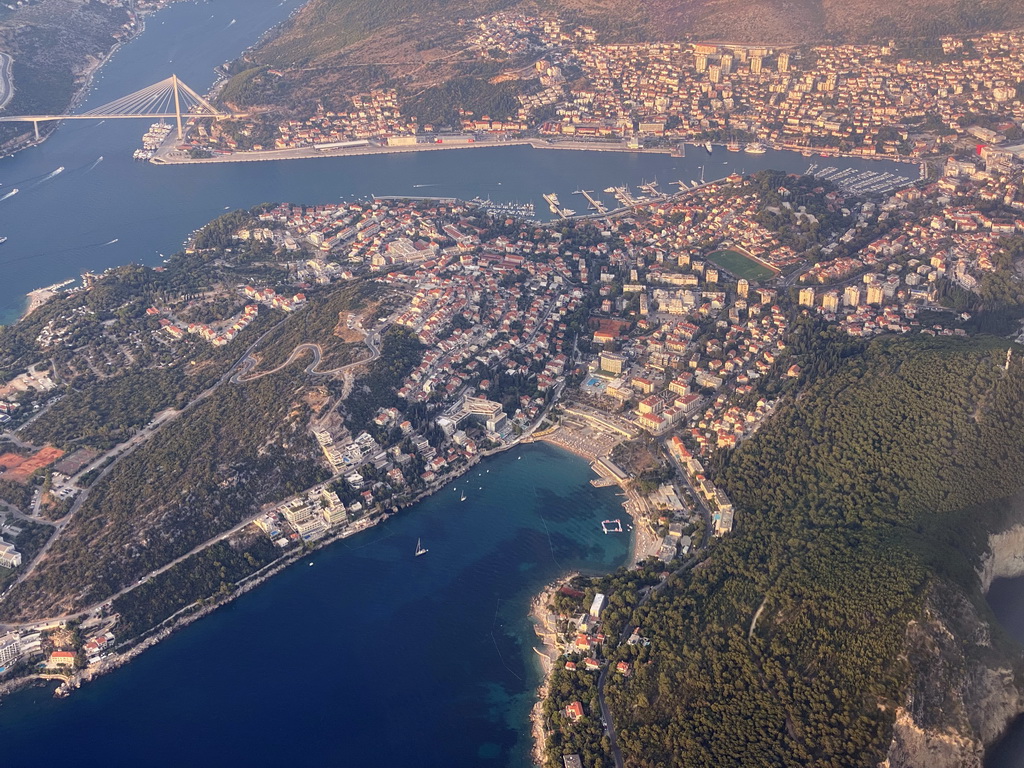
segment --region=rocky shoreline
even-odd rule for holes
[[[980,609],[967,588],[940,580],[929,589],[923,617],[907,626],[906,642],[912,667],[911,684],[903,702],[896,708],[892,740],[886,758],[878,768],[982,768],[987,751],[1003,737],[1024,711],[1024,680],[1019,679],[1024,657],[1017,642],[1000,639],[988,613]],[[988,535],[986,545],[977,564],[978,591],[985,596],[996,579],[1024,576],[1024,493],[1019,493],[1007,502],[1011,517],[1003,529]]]
[[[311,543],[307,548],[300,548],[287,553],[241,580],[230,593],[207,604],[196,602],[182,608],[124,646],[97,664],[86,668],[65,679],[53,694],[57,696],[64,696],[88,682],[123,666],[140,654],[183,628],[229,603],[315,551],[378,525],[443,489],[471,470],[483,459],[519,447],[520,441],[479,453],[458,471],[441,482],[424,490],[411,499],[372,519],[364,517],[365,524],[345,528]],[[32,673],[0,683],[0,700],[8,693],[46,680],[57,679],[52,676]]]
[[[580,575],[577,570],[558,578],[545,586],[532,600],[529,614],[529,618],[535,629],[537,635],[545,649],[544,653],[533,647],[540,659],[543,674],[541,682],[537,689],[537,700],[530,711],[531,735],[533,742],[531,753],[534,764],[542,767],[545,763],[544,750],[547,734],[544,724],[543,706],[548,694],[550,676],[555,662],[560,652],[553,640],[549,643],[548,638],[553,636],[546,631],[542,633],[537,628],[547,629],[548,615],[547,607],[559,589],[569,584],[572,579]]]
[[[97,74],[125,44],[134,40],[146,31],[146,18],[164,9],[167,5],[140,10],[135,13],[136,24],[126,37],[115,42],[105,54],[96,58],[87,56],[76,76],[82,80],[62,114],[70,114],[86,100]],[[5,150],[6,155],[10,156],[43,143],[60,126],[60,121],[54,121],[40,128],[39,138],[30,138]],[[167,0],[169,4],[179,0]]]

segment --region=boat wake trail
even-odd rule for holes
[[[500,660],[505,669],[519,680],[522,681],[522,677],[513,670],[505,661],[502,653],[495,637],[493,629],[495,623],[497,623],[498,613],[501,601],[499,597],[494,618],[492,621],[492,629],[490,633],[491,638]]]
[[[18,188],[14,188],[2,196],[0,196],[0,201],[5,200],[17,194],[20,190]]]
[[[118,239],[116,238],[107,242],[98,242],[64,248],[51,251],[47,251],[31,253],[27,253],[4,261],[5,265],[18,262],[30,260],[37,260],[41,258],[50,258],[86,250],[93,248],[108,246],[117,243]]]
[[[101,154],[87,169],[87,172],[92,170],[105,159]]]
[[[56,169],[33,183],[30,188],[36,187],[45,182],[55,177],[60,174],[65,170],[64,166],[61,166]]]

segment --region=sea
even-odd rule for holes
[[[715,180],[731,173],[773,168],[800,173],[812,165],[890,172],[917,178],[916,165],[861,159],[804,157],[795,152],[771,151],[758,155],[689,147],[684,159],[658,154],[537,149],[526,146],[470,148],[418,153],[221,164],[160,166],[131,159],[151,119],[102,121],[67,121],[42,145],[0,160],[0,235],[9,238],[0,248],[0,323],[12,323],[26,308],[26,292],[126,262],[154,265],[178,250],[189,233],[226,211],[270,201],[320,204],[376,195],[407,195],[534,203],[538,220],[552,217],[542,194],[556,192],[562,205],[585,213],[586,202],[577,190],[588,190],[613,208],[616,201],[602,190],[626,184],[636,193],[640,183],[657,181],[662,191],[676,192],[675,181]],[[215,67],[236,56],[300,6],[301,0],[209,0],[177,3],[148,19],[145,33],[122,47],[99,73],[81,111],[91,109],[175,75],[201,93],[213,84]]]
[[[993,582],[986,597],[988,603],[998,621],[1011,638],[1024,645],[1024,577],[998,579]],[[1002,739],[990,748],[986,755],[985,768],[1024,768],[1024,716],[1020,716],[1010,727]]]
[[[165,766],[528,766],[531,742],[528,718],[541,674],[528,612],[530,601],[543,585],[568,572],[604,573],[626,562],[630,534],[603,534],[600,521],[614,517],[629,525],[617,488],[593,488],[593,473],[585,460],[541,442],[484,460],[457,482],[381,525],[316,552],[212,614],[182,629],[118,670],[89,683],[64,700],[51,697],[52,686],[30,688],[0,700],[0,764],[7,766]],[[414,556],[418,540],[428,553]]]
[[[609,517],[631,524],[615,488],[594,489],[586,461],[545,444],[535,444],[483,461],[470,475],[380,526],[325,548],[66,699],[53,699],[50,686],[36,686],[0,700],[0,766],[163,766],[529,766],[529,712],[540,676],[528,614],[530,600],[546,583],[572,570],[604,574],[628,560],[628,535],[602,534],[600,522]],[[164,167],[131,160],[150,120],[67,121],[42,145],[0,160],[0,280],[0,323],[13,323],[25,308],[27,291],[128,262],[158,265],[193,231],[227,210],[276,200],[315,204],[375,195],[451,196],[535,203],[539,219],[548,217],[542,194],[556,192],[564,206],[584,210],[579,191],[656,181],[671,192],[671,183],[771,168],[802,173],[815,158],[775,151],[754,155],[689,148],[684,159],[658,154],[542,150],[518,146],[328,159]],[[121,47],[99,73],[81,110],[93,108],[175,74],[200,93],[213,84],[216,66],[235,57],[299,7],[301,0],[210,0],[178,3],[148,19],[145,34]],[[829,166],[916,175],[916,167],[880,161],[833,158]],[[430,552],[414,558],[418,539]]]

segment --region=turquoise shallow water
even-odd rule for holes
[[[624,516],[614,489],[593,489],[585,462],[543,444],[490,460],[456,487],[468,491],[465,503],[449,488],[382,526],[324,550],[225,607],[66,700],[53,700],[47,688],[33,688],[0,702],[0,766],[46,766],[69,762],[82,766],[460,766],[528,764],[527,716],[538,680],[527,616],[529,600],[544,583],[571,569],[606,571],[625,561],[627,538],[601,534],[600,519]],[[22,311],[27,290],[129,261],[152,264],[176,250],[187,233],[228,209],[273,200],[316,203],[372,194],[421,194],[531,201],[546,216],[542,193],[557,192],[564,205],[583,210],[575,190],[659,180],[665,190],[676,179],[712,178],[765,168],[802,172],[812,160],[785,151],[751,155],[694,150],[685,158],[629,153],[559,152],[518,147],[337,159],[162,168],[130,160],[148,121],[67,124],[41,146],[0,161],[0,196],[15,186],[21,191],[0,203],[0,275],[0,322],[11,322]],[[146,34],[121,49],[100,75],[85,108],[94,107],[175,74],[201,92],[211,84],[214,66],[233,57],[298,6],[298,0],[213,0],[177,4],[148,21]],[[832,165],[914,174],[915,168],[861,160],[833,160]],[[423,558],[411,557],[419,536],[431,552]]]
[[[423,766],[528,766],[528,714],[539,678],[527,614],[531,597],[546,583],[573,568],[601,573],[624,563],[628,553],[627,535],[603,535],[599,521],[613,515],[627,521],[615,489],[591,487],[592,473],[584,460],[540,443],[484,461],[465,478],[381,526],[319,551],[218,611],[172,636],[119,670],[83,687],[68,699],[54,700],[46,687],[19,692],[0,703],[1,762],[8,766],[57,765],[70,757],[79,766]],[[412,555],[418,537],[430,551],[423,557]]]

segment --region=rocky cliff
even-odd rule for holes
[[[978,567],[979,590],[972,597],[960,588],[938,580],[929,592],[923,617],[907,626],[907,658],[913,680],[903,705],[896,712],[892,743],[882,768],[982,768],[985,748],[997,740],[1014,719],[1024,711],[1024,677],[1021,673],[1022,657],[1019,646],[1004,637],[998,628],[993,632],[991,614],[979,603],[995,579],[1024,575],[1024,523],[1015,523],[1001,532],[991,535]]]
[[[999,533],[993,534],[989,537],[988,550],[983,554],[978,572],[982,590],[987,592],[993,581],[998,578],[1010,578],[1024,575],[1024,523],[1019,522]],[[1023,508],[1020,514],[1024,514]]]

